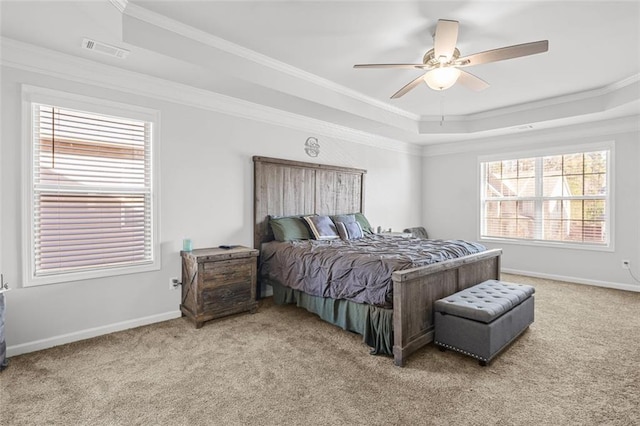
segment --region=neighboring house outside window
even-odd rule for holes
[[[157,130],[158,115],[148,110],[66,94],[56,94],[44,89],[27,87],[24,91],[25,113],[29,115],[29,151],[26,155],[29,181],[26,186],[26,208],[31,212],[28,230],[28,253],[25,254],[27,285],[44,284],[154,270],[159,268],[156,216],[157,209],[154,158],[154,134]]]
[[[480,239],[487,240],[513,241],[595,248],[611,248],[612,214],[610,168],[612,153],[612,144],[596,146],[580,152],[572,151],[564,153],[493,160],[481,157],[480,164],[481,181],[480,208]]]

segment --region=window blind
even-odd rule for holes
[[[152,234],[151,123],[60,108],[51,105],[33,104],[34,141],[33,158],[33,195],[34,217],[33,221],[34,273],[38,276],[84,270],[143,264],[152,261]]]
[[[482,174],[481,213],[481,237],[549,241],[589,245],[608,245],[610,228],[608,167],[609,161],[609,149],[588,152],[554,155],[481,163]]]

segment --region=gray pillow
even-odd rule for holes
[[[338,215],[330,216],[334,223],[342,222],[345,223],[351,223],[356,221],[356,218],[354,214],[344,214],[340,215]]]
[[[360,224],[354,221],[349,223],[340,222],[336,222],[336,227],[338,231],[339,235],[342,240],[357,239],[362,238],[364,234]]]
[[[358,239],[363,237],[364,233],[362,228],[360,224],[359,223],[354,221],[355,222],[349,223],[345,223],[345,226],[350,240],[351,239]]]
[[[340,238],[337,231],[336,227],[334,223],[329,216],[306,216],[303,218],[309,226],[310,229],[315,238],[315,239],[322,240],[336,239]]]

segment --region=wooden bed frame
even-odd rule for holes
[[[268,225],[269,215],[283,216],[308,214],[331,215],[364,212],[364,190],[366,170],[254,156],[254,213],[255,219],[254,248],[260,249],[262,243],[273,240],[273,235]],[[434,328],[433,301],[489,279],[499,279],[501,249],[495,249],[422,267],[397,271],[392,274],[393,284],[393,298],[394,364],[403,367],[408,356],[433,340]]]

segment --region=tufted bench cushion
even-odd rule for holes
[[[521,303],[535,292],[534,287],[526,285],[509,283],[496,280],[489,280],[482,283],[439,300],[435,302],[434,310],[438,312],[441,312],[486,323],[490,322]]]
[[[484,366],[527,329],[534,319],[534,295],[535,289],[531,286],[493,280],[489,280],[434,302],[435,328],[434,344],[441,346],[441,350],[450,349],[460,352],[478,359]]]

